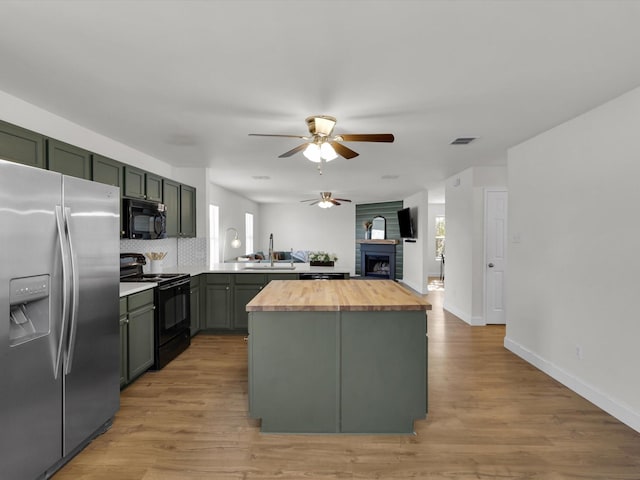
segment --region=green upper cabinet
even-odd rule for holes
[[[167,179],[163,179],[163,197],[162,201],[165,205],[167,209],[166,215],[167,233],[168,237],[196,237],[196,189]]]
[[[92,154],[92,172],[94,181],[118,187],[122,189],[124,181],[124,167],[121,163],[106,157],[101,156],[97,154]]]
[[[185,237],[196,237],[196,189],[186,185],[181,185],[180,190],[180,230],[181,228],[180,236]]]
[[[54,171],[67,175],[90,180],[92,179],[91,166],[91,152],[72,145],[53,139],[47,139],[47,163],[48,169]]]
[[[162,177],[128,165],[124,167],[124,189],[123,196],[135,198],[144,199],[151,201],[162,202]]]
[[[146,198],[146,184],[145,171],[131,166],[124,166],[124,189],[123,196],[144,199]]]
[[[145,182],[146,200],[153,201],[162,202],[162,177],[149,173],[145,173]]]
[[[180,184],[167,179],[163,179],[163,198],[162,202],[166,205],[166,232],[168,237],[175,237],[179,236],[180,230]]]
[[[0,159],[8,160],[27,165],[41,168],[45,168],[45,138],[44,136],[28,130],[0,121]]]

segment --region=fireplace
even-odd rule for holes
[[[379,278],[395,280],[396,243],[397,242],[389,243],[382,241],[371,240],[371,241],[360,241],[361,271],[361,276],[369,278]]]

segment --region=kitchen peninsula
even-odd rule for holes
[[[262,419],[261,431],[276,433],[413,433],[413,421],[427,416],[427,357],[426,312],[432,305],[395,282],[389,280],[281,281],[271,281],[245,308],[249,313],[249,412],[252,417]]]

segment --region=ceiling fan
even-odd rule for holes
[[[386,142],[390,143],[394,141],[394,134],[351,134],[333,135],[333,130],[336,123],[336,118],[331,116],[323,115],[306,117],[306,121],[310,135],[306,136],[298,135],[256,134],[250,133],[249,136],[262,136],[296,138],[307,140],[308,141],[280,155],[279,158],[289,157],[303,150],[304,156],[312,162],[320,163],[333,160],[339,155],[347,159],[354,158],[360,154],[342,144],[341,142],[363,141],[368,142]]]
[[[333,198],[331,192],[320,192],[320,199],[315,198],[313,199],[302,200],[301,202],[313,202],[308,205],[312,206],[317,204],[321,208],[330,208],[334,205],[340,206],[342,204],[339,202],[352,202],[348,199],[338,198]]]

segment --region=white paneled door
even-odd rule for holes
[[[505,307],[505,281],[506,263],[507,217],[507,190],[485,190],[485,318],[487,324],[506,324]]]

